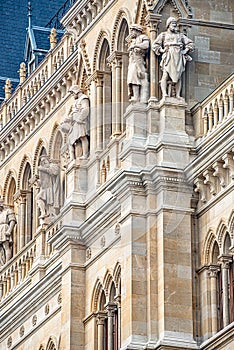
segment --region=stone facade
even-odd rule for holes
[[[162,350],[209,349],[231,349],[233,345],[234,311],[233,259],[234,219],[233,207],[234,197],[233,90],[234,78],[231,74],[234,55],[230,48],[233,40],[232,1],[203,2],[190,0],[156,1],[96,0],[76,2],[61,20],[67,31],[60,41],[26,80],[22,81],[13,94],[8,96],[0,108],[2,127],[0,135],[0,194],[4,204],[15,216],[11,242],[12,258],[3,262],[0,272],[0,349],[77,350],[158,349]],[[191,60],[182,76],[182,99],[172,95],[161,98],[159,61],[152,48],[152,44],[160,33],[164,31],[168,16],[176,17],[180,32],[187,35],[195,45]],[[148,82],[148,101],[129,99],[127,79],[133,42],[130,28],[138,28],[144,38],[135,40],[134,45],[145,41],[148,45],[134,59],[144,65],[143,73]],[[76,138],[70,144],[74,149],[73,158],[69,152],[69,132],[71,125],[77,129]],[[83,151],[82,136],[88,143],[88,153]],[[77,93],[71,94],[75,85]]]

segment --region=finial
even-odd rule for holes
[[[31,26],[31,22],[32,12],[31,1],[28,1],[28,25],[29,29]]]
[[[21,64],[20,62],[20,68],[18,72],[19,73],[20,83],[21,84],[25,81],[26,77],[26,65],[23,61]]]
[[[5,83],[4,89],[5,91],[5,100],[9,99],[11,96],[12,89],[12,85],[10,79],[7,79]]]
[[[52,28],[49,36],[50,42],[50,48],[51,50],[56,46],[57,42],[57,32],[55,28]]]

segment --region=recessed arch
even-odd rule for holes
[[[47,151],[46,150],[48,149],[48,145],[46,140],[40,138],[37,145],[34,156],[33,163],[33,174],[37,173],[36,172],[39,161],[40,156],[43,155],[47,155]]]
[[[61,132],[59,129],[59,124],[57,123],[55,123],[51,134],[49,146],[49,157],[54,160],[59,161],[60,161],[61,147],[62,149],[63,141],[63,137]]]
[[[217,264],[218,262],[218,257],[220,254],[219,246],[218,245],[217,241],[214,241],[213,247],[212,248],[211,257],[212,257],[211,261],[213,264]]]
[[[94,52],[93,65],[93,72],[98,69],[99,59],[100,53],[102,46],[104,40],[107,40],[107,42],[110,48],[109,41],[110,43],[110,35],[107,31],[103,31],[103,29],[99,34],[97,40]]]
[[[223,244],[223,253],[226,254],[230,254],[231,240],[230,236],[228,232],[227,231],[224,237]]]
[[[3,190],[3,198],[5,202],[5,204],[12,206],[14,205],[14,195],[16,191],[17,176],[16,171],[12,169],[12,170],[9,171],[7,176],[5,182]]]
[[[207,265],[211,263],[212,261],[212,257],[213,247],[215,243],[216,241],[217,243],[215,232],[214,234],[214,229],[210,229],[207,234],[205,239],[203,248],[201,260],[203,265]]]
[[[57,344],[55,337],[53,337],[51,336],[48,341],[46,348],[46,350],[57,350],[56,344]]]
[[[118,39],[120,39],[121,37],[121,29],[125,28],[125,23],[127,24],[127,28],[129,23],[132,23],[131,15],[128,10],[129,9],[124,8],[122,9],[120,9],[116,17],[115,23],[114,25],[112,38],[111,43],[111,51],[114,51],[118,49]],[[123,39],[123,37],[121,38]]]
[[[225,235],[228,230],[227,222],[223,219],[221,219],[218,225],[216,233],[218,243],[221,248],[224,238]]]
[[[101,292],[103,291],[103,287],[101,282],[98,278],[94,286],[92,295],[91,300],[91,312],[95,312],[99,309],[98,308]]]

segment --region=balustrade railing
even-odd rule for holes
[[[234,112],[233,109],[234,87],[234,74],[233,74],[228,78],[217,88],[203,101],[199,104],[194,107],[192,111],[194,117],[196,136],[201,137],[211,133],[218,127],[227,119],[233,116]]]
[[[12,291],[27,278],[32,267],[36,253],[36,242],[37,241],[33,240],[23,248],[21,252],[8,263],[1,268],[0,273],[0,300],[10,293]]]
[[[8,100],[4,101],[0,107],[0,119],[1,127],[4,127],[17,113],[42,87],[46,82],[60,67],[64,62],[74,51],[76,47],[74,40],[71,35],[64,35],[61,40],[55,48],[49,52],[45,58],[40,64],[30,75],[23,83],[18,86],[12,96]]]

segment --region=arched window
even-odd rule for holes
[[[54,342],[52,338],[50,338],[47,344],[46,349],[47,350],[56,350],[56,347]]]
[[[123,18],[120,25],[118,34],[117,43],[117,51],[122,53],[122,57],[121,78],[121,130],[124,131],[125,129],[125,124],[123,118],[123,116],[127,106],[129,105],[128,93],[127,78],[128,67],[129,55],[127,51],[127,45],[126,38],[128,37],[129,33],[129,29],[128,24],[125,18]]]
[[[8,207],[14,210],[17,220],[17,209],[16,204],[14,200],[14,196],[16,192],[16,182],[14,178],[12,176],[9,182],[8,189],[6,195],[5,202]],[[16,225],[13,231],[13,236],[12,238],[13,242],[12,253],[13,255],[17,253],[19,250],[19,246],[17,240],[17,228]]]
[[[33,222],[32,223],[33,217],[33,189],[31,185],[30,184],[30,180],[32,176],[31,167],[29,163],[27,163],[25,167],[25,168],[22,181],[22,196],[24,197],[21,204],[21,208],[22,212],[20,213],[21,217],[21,219],[20,217],[22,227],[24,228],[22,234],[21,240],[22,240],[21,244],[23,246],[29,242],[32,238],[33,232],[32,226]]]
[[[60,131],[58,130],[57,130],[52,144],[51,157],[52,160],[57,163],[61,165],[61,151],[63,144],[63,137]],[[60,201],[60,209],[63,205],[65,200],[65,173],[63,172],[61,172],[60,179],[60,194],[61,192]]]
[[[234,270],[233,257],[230,252],[231,244],[230,234],[227,231],[224,236],[222,248],[223,255],[222,253],[219,257],[219,261],[221,269],[218,273],[217,279],[218,287],[218,328],[219,330],[226,326],[234,320]]]
[[[97,88],[97,147],[102,150],[107,144],[110,140],[110,138],[112,131],[112,75],[110,67],[107,59],[110,54],[110,49],[109,44],[106,38],[104,38],[101,47],[99,55],[97,75],[99,76],[99,82]]]

